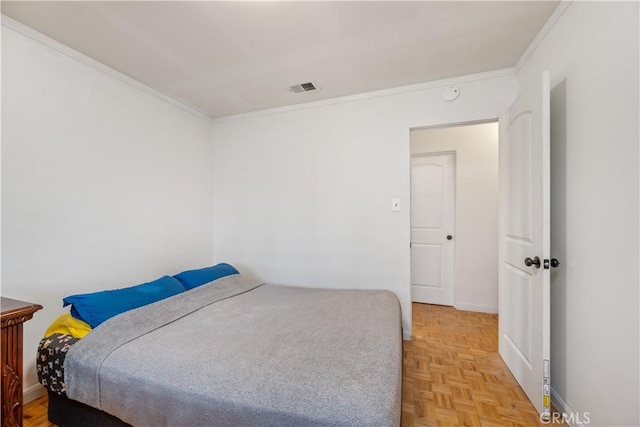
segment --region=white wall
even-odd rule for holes
[[[456,152],[455,229],[454,305],[457,309],[498,313],[498,204],[499,200],[498,187],[498,122],[464,126],[417,129],[411,131],[411,154],[447,152]]]
[[[519,91],[523,89],[544,70],[550,70],[552,85],[552,252],[562,263],[560,269],[553,272],[551,288],[552,306],[552,385],[556,394],[575,412],[590,412],[591,424],[601,426],[639,425],[639,271],[639,152],[639,29],[638,2],[573,2],[540,45],[517,73]]]
[[[211,124],[2,25],[2,296],[38,303],[45,307],[24,325],[24,346],[25,388],[29,390],[36,384],[35,355],[38,342],[53,319],[63,313],[61,298],[70,294],[132,285],[189,267],[201,266],[213,262],[212,225]]]
[[[405,338],[409,337],[411,320],[409,239],[410,151],[410,128],[496,118],[515,98],[514,76],[481,79],[468,78],[460,80],[460,98],[452,103],[441,101],[439,86],[452,82],[437,82],[422,90],[361,99],[348,98],[329,104],[308,105],[289,111],[273,111],[269,114],[251,115],[219,121],[213,125],[214,157],[214,244],[216,260],[229,262],[267,282],[307,286],[390,289],[397,294],[402,304]],[[401,212],[391,212],[391,198],[401,198]]]

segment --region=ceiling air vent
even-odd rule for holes
[[[292,93],[301,93],[305,92],[314,91],[318,89],[317,83],[313,82],[304,82],[306,83],[302,83],[289,86],[289,91]]]

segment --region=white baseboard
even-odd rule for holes
[[[578,414],[572,409],[569,406],[559,394],[555,390],[552,386],[551,388],[551,399],[552,403],[560,413],[564,415],[563,420],[565,423],[571,427],[587,427],[588,424],[586,424],[582,421],[588,422],[586,417],[585,419],[583,414]],[[573,417],[569,416],[573,414]]]
[[[36,384],[31,386],[24,389],[23,392],[23,400],[24,404],[31,402],[46,394],[46,389],[40,384]]]
[[[552,404],[554,405],[557,410],[561,413],[571,413],[573,412],[569,407],[568,405],[562,398],[555,390],[552,386],[550,390]]]
[[[467,303],[461,302],[463,303],[455,303],[454,306],[457,310],[469,311],[496,314],[498,313],[498,308],[497,306],[477,304]]]

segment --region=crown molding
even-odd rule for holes
[[[551,15],[545,24],[522,55],[514,67],[517,74],[522,67],[536,50],[566,11],[573,1],[574,0],[562,0],[558,6]]]
[[[398,95],[408,93],[420,92],[450,85],[456,85],[511,76],[515,75],[515,68],[505,68],[486,72],[449,78],[393,88],[321,100],[261,110],[216,118],[211,121],[214,123],[219,123],[253,118],[301,110],[317,108],[338,104],[362,101],[378,98]]]
[[[63,44],[1,13],[0,17],[2,26],[18,33],[32,40],[50,48],[78,62],[95,70],[103,73],[129,86],[139,90],[144,93],[152,96],[192,115],[210,122],[212,118],[196,108],[162,93],[157,90],[134,79]]]

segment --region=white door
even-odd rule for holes
[[[453,153],[432,155],[423,155],[412,157],[411,162],[411,265],[412,301],[453,306],[454,248],[453,238],[455,213],[454,209],[455,193],[455,159]]]
[[[550,355],[550,276],[549,271],[550,247],[550,161],[549,153],[550,133],[550,98],[548,73],[544,73],[542,79],[521,95],[500,120],[500,238],[499,303],[499,353],[539,413],[548,417],[550,377],[549,359]]]

